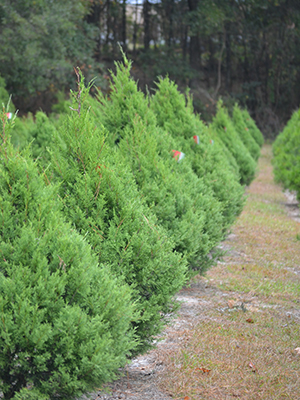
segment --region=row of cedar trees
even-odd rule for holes
[[[273,154],[274,176],[276,181],[282,183],[285,189],[296,191],[297,199],[300,200],[300,125],[300,108],[294,112],[294,113],[281,133],[277,137],[273,145]]]
[[[77,71],[78,91],[72,94],[73,103],[70,111],[56,119],[39,112],[34,120],[8,120],[4,111],[0,157],[1,252],[0,269],[0,386],[4,399],[71,399],[115,378],[119,368],[130,358],[151,348],[154,336],[160,332],[172,313],[179,307],[173,297],[192,275],[205,272],[220,257],[217,247],[241,211],[244,203],[244,188],[253,178],[263,139],[248,113],[236,105],[231,118],[221,103],[211,125],[207,127],[193,111],[192,100],[179,93],[175,84],[167,78],[159,80],[154,96],[143,95],[130,75],[131,64],[124,55],[124,62],[116,65],[116,74],[112,76],[110,97],[92,98],[84,84],[81,72]],[[20,143],[22,134],[29,144],[21,151],[12,144]],[[179,163],[172,150],[183,152],[185,156]]]

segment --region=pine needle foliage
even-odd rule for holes
[[[218,152],[220,150],[221,153],[225,158],[229,164],[229,168],[234,175],[234,177],[239,181],[237,182],[241,182],[240,168],[239,167],[235,157],[219,136],[212,125],[210,124],[209,123],[208,128],[209,134],[212,139],[214,144],[216,144]]]
[[[243,196],[244,190],[239,182],[239,178],[236,172],[238,170],[232,168],[229,161],[223,151],[218,142],[215,143],[209,129],[194,112],[191,96],[186,97],[179,92],[176,84],[168,78],[163,79],[159,79],[155,93],[151,98],[150,108],[155,112],[158,124],[165,130],[178,139],[181,148],[191,165],[193,170],[199,178],[203,178],[206,186],[212,188],[215,198],[222,203],[222,211],[224,218],[224,232],[232,224],[241,211],[244,203]],[[194,137],[200,141],[196,143]]]
[[[31,147],[32,157],[36,160],[43,165],[47,165],[49,161],[49,154],[47,151],[47,147],[51,145],[51,141],[55,133],[56,129],[55,125],[53,123],[44,112],[40,111],[36,113],[34,123],[28,131],[29,137],[32,142]]]
[[[210,252],[219,242],[223,236],[222,227],[224,223],[222,213],[222,207],[219,201],[214,198],[211,188],[205,185],[204,180],[198,178],[185,158],[179,162],[172,157],[171,149],[178,148],[177,142],[165,131],[157,127],[151,132],[141,119],[137,117],[132,128],[127,127],[124,131],[124,139],[119,144],[119,150],[131,165],[138,185],[148,204],[158,217],[158,221],[168,230],[170,236],[174,238],[176,250],[184,254],[187,258],[191,272],[204,272],[214,262],[210,257]]]
[[[214,197],[212,189],[205,184],[204,180],[195,174],[188,162],[184,159],[179,163],[173,157],[172,150],[179,150],[179,142],[157,125],[155,114],[149,107],[148,100],[138,88],[136,83],[130,76],[131,63],[124,57],[124,63],[116,63],[116,74],[112,74],[112,78],[109,97],[105,97],[99,94],[100,105],[93,105],[94,114],[104,125],[108,131],[107,141],[115,151],[121,153],[134,174],[137,184],[147,203],[155,213],[160,224],[167,229],[169,236],[175,239],[175,250],[181,252],[187,257],[191,271],[203,271],[211,265],[212,261],[209,253],[221,239],[223,233],[220,227],[224,226],[221,203]]]
[[[253,179],[255,175],[256,167],[256,163],[250,154],[248,150],[240,138],[235,128],[233,123],[230,118],[227,111],[223,106],[221,101],[219,101],[217,113],[212,122],[211,127],[223,142],[235,158],[239,168],[240,176],[240,181],[242,185],[248,185]]]
[[[3,106],[4,107],[6,112],[15,112],[15,107],[12,101],[11,100],[10,96],[6,89],[6,84],[4,79],[0,74],[0,102],[1,110]]]
[[[275,181],[282,183],[285,188],[297,191],[297,196],[300,200],[300,126],[300,110],[296,110],[293,114],[282,132],[277,137],[273,145],[273,152],[274,156],[273,160]]]
[[[174,245],[163,228],[157,224],[157,220],[142,199],[132,173],[124,163],[122,157],[105,143],[105,131],[103,127],[96,126],[89,105],[89,88],[85,88],[82,76],[76,93],[73,93],[73,112],[67,116],[55,137],[51,155],[51,167],[48,172],[49,180],[51,170],[55,181],[60,182],[60,195],[65,216],[80,233],[85,235],[101,263],[109,264],[116,275],[121,277],[132,288],[133,298],[140,314],[138,320],[131,321],[139,339],[139,345],[136,352],[142,353],[152,346],[153,337],[159,333],[168,319],[168,315],[178,307],[173,297],[186,281],[186,262],[179,253],[173,251]]]
[[[1,232],[0,249],[0,389],[4,399],[72,399],[114,378],[119,368],[125,364],[128,355],[136,345],[136,338],[130,322],[137,316],[132,300],[130,288],[120,280],[114,278],[108,265],[99,265],[86,240],[64,221],[57,198],[57,187],[52,185],[46,186],[43,177],[39,175],[36,165],[26,152],[22,155],[13,148],[7,135],[9,125],[3,114],[0,153],[0,227]]]
[[[262,147],[263,143],[264,143],[264,139],[263,135],[257,126],[255,122],[251,116],[250,115],[247,109],[243,109],[242,112],[243,118],[246,125],[249,130],[250,133],[260,147]]]
[[[244,120],[242,112],[237,103],[234,106],[232,114],[232,121],[236,130],[244,144],[255,161],[257,162],[258,159],[260,155],[260,147],[251,134],[248,127]]]

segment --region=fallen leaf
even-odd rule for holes
[[[228,306],[229,308],[233,308],[234,307],[236,302],[233,300],[228,300]]]
[[[198,367],[194,369],[196,370],[194,371],[202,371],[203,373],[207,373],[208,374],[211,370],[201,367],[200,368]]]
[[[252,318],[248,318],[247,320],[246,318],[246,322],[250,323],[254,323],[253,319]]]
[[[295,347],[295,351],[299,356],[300,354],[300,347],[296,348]]]
[[[184,399],[185,400],[190,400],[190,397],[189,396],[185,396]]]

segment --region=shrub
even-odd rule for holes
[[[236,103],[233,109],[232,118],[232,119],[234,126],[242,141],[255,161],[257,161],[260,155],[260,147],[253,137],[252,136],[246,123],[245,123],[243,115],[241,110]]]
[[[3,106],[6,113],[7,112],[15,112],[15,108],[13,103],[10,98],[9,94],[6,89],[5,86],[6,86],[4,78],[0,76],[0,99],[1,113],[2,111]]]
[[[53,179],[60,183],[59,193],[62,200],[64,213],[66,217],[80,233],[86,236],[100,262],[109,264],[116,275],[122,276],[125,282],[131,286],[134,300],[141,315],[138,321],[134,320],[133,324],[140,341],[137,352],[143,352],[152,346],[153,336],[160,332],[164,323],[168,320],[169,313],[175,310],[177,306],[172,296],[183,286],[186,279],[186,261],[182,259],[181,255],[173,251],[174,245],[142,199],[131,172],[124,163],[118,152],[108,147],[104,141],[105,131],[100,125],[96,127],[88,106],[89,93],[81,81],[78,94],[73,94],[73,113],[66,117],[55,138],[51,153],[52,166],[46,173],[51,180],[50,171],[54,174]]]
[[[186,255],[190,266],[190,270],[203,273],[215,261],[211,257],[210,251],[220,242],[224,234],[222,228],[224,224],[222,213],[222,205],[213,195],[211,188],[205,185],[204,180],[197,177],[186,158],[179,162],[173,158],[172,149],[178,149],[178,143],[165,131],[156,127],[154,132],[148,129],[140,119],[136,118],[133,128],[124,128],[124,139],[119,144],[119,150],[132,168],[138,185],[151,209],[155,211],[159,221],[168,231],[175,241],[175,249]]]
[[[218,102],[218,108],[217,113],[212,122],[211,127],[216,133],[226,146],[235,158],[239,168],[241,184],[250,184],[254,177],[256,168],[256,163],[243,143],[235,129],[233,124],[225,108],[223,107],[221,102]]]
[[[48,117],[42,112],[38,112],[35,117],[30,113],[26,116],[21,117],[16,117],[14,121],[14,128],[11,132],[11,142],[15,148],[21,151],[25,149],[30,144],[32,154],[34,158],[38,158],[44,151],[44,148],[40,147],[45,143],[38,138],[40,132],[47,131],[49,127]],[[49,138],[51,137],[49,134]]]
[[[47,146],[51,146],[51,142],[55,133],[56,128],[52,121],[48,118],[46,114],[40,111],[35,114],[35,121],[27,127],[28,142],[31,142],[31,153],[33,158],[43,165],[47,165],[49,161],[49,154],[47,150]]]
[[[284,187],[292,190],[296,190],[298,198],[300,198],[300,164],[299,160],[300,152],[300,110],[296,110],[282,132],[277,137],[273,145],[273,152],[274,156],[273,160],[275,181],[282,183]]]
[[[231,168],[230,163],[226,157],[223,147],[213,141],[209,130],[194,112],[191,98],[187,97],[187,103],[183,94],[180,94],[175,84],[167,78],[158,80],[156,92],[151,98],[151,109],[155,112],[158,124],[178,139],[179,146],[185,154],[191,165],[193,170],[199,178],[203,178],[206,186],[212,188],[215,198],[222,203],[222,213],[224,217],[224,230],[230,226],[241,211],[244,202],[243,197],[244,190],[238,181],[237,169]],[[199,143],[196,145],[194,137],[199,138]]]
[[[99,95],[100,104],[93,104],[92,109],[98,120],[102,122],[108,131],[107,141],[117,153],[121,153],[134,174],[137,184],[147,203],[155,213],[160,224],[167,229],[169,237],[175,238],[175,249],[187,256],[191,270],[204,271],[212,262],[210,253],[223,236],[222,228],[224,224],[222,213],[222,205],[213,195],[212,189],[204,184],[203,179],[198,178],[191,168],[188,161],[184,158],[179,164],[173,157],[172,150],[178,150],[179,141],[157,126],[155,114],[148,106],[148,100],[142,92],[138,90],[136,82],[130,78],[131,63],[124,56],[124,64],[116,63],[116,74],[112,74],[112,80],[109,98]]]
[[[0,148],[0,203],[1,207],[0,276],[0,387],[4,399],[19,398],[38,399],[71,399],[115,377],[119,367],[125,364],[127,356],[136,345],[136,340],[130,322],[137,317],[132,301],[129,287],[112,276],[109,265],[99,265],[86,242],[70,225],[65,223],[60,210],[60,204],[57,200],[57,189],[54,185],[46,187],[42,176],[38,174],[36,165],[25,153],[22,155],[13,149],[6,135],[8,124],[3,116],[3,125],[2,142]]]
[[[262,146],[264,142],[264,138],[261,132],[257,126],[255,122],[246,109],[243,109],[242,112],[243,118],[245,123],[248,128],[250,133],[260,147]]]

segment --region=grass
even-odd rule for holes
[[[230,249],[223,261],[209,271],[204,279],[214,294],[209,301],[213,303],[204,314],[195,317],[193,329],[185,332],[185,337],[174,351],[164,354],[165,371],[161,383],[162,387],[170,393],[174,399],[195,400],[204,399],[233,399],[254,400],[300,399],[300,356],[296,350],[300,346],[300,224],[289,217],[285,205],[285,197],[280,187],[273,182],[271,162],[271,147],[266,145],[263,149],[259,165],[259,174],[247,191],[248,199],[244,210],[233,228],[231,238],[226,244]]]
[[[232,313],[227,313],[218,318],[204,322],[197,326],[185,347],[181,348],[172,358],[168,375],[168,389],[175,398],[206,399],[228,399],[232,398],[249,399],[294,399],[299,398],[299,357],[294,350],[299,343],[299,327],[297,323],[287,316],[283,318],[274,310],[256,313],[236,309]]]

